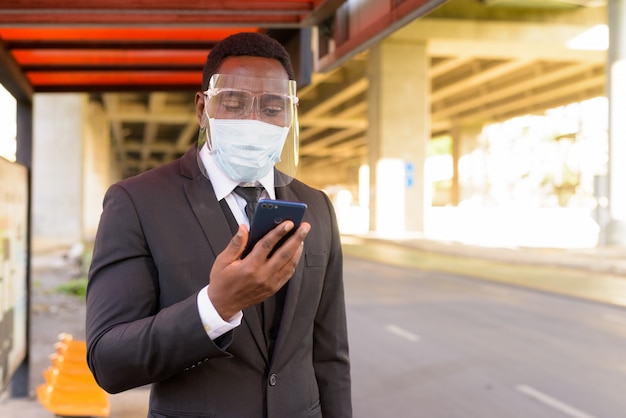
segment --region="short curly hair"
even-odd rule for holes
[[[217,72],[224,59],[230,56],[251,56],[275,59],[279,61],[286,71],[290,79],[295,79],[294,71],[292,66],[290,57],[284,46],[274,39],[267,35],[256,32],[241,32],[227,37],[218,43],[213,47],[208,55],[203,71],[202,82],[202,87],[203,91],[207,89],[211,76]]]

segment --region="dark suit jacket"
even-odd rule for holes
[[[111,186],[106,194],[89,275],[86,322],[89,366],[99,384],[111,394],[152,383],[149,417],[223,417],[244,418],[351,417],[351,393],[340,240],[332,206],[326,195],[295,180],[288,186],[277,189],[277,198],[304,202],[309,206],[304,219],[313,226],[305,241],[303,256],[288,286],[283,315],[272,358],[268,354],[256,307],[246,308],[241,326],[213,341],[209,339],[199,317],[196,300],[198,291],[207,284],[212,263],[232,237],[227,220],[217,201],[210,182],[200,171],[194,145],[181,159]]]

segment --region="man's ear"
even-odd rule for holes
[[[202,126],[203,122],[204,109],[205,103],[205,97],[203,93],[201,92],[197,92],[194,99],[195,106],[197,119],[200,126]]]

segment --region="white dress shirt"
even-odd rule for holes
[[[225,199],[238,224],[244,224],[249,227],[249,221],[245,212],[246,200],[232,191],[239,185],[244,185],[228,177],[218,165],[213,154],[208,150],[206,142],[199,152],[200,159],[212,184],[214,190],[218,201]],[[209,284],[198,292],[197,303],[200,316],[205,329],[212,340],[218,337],[240,325],[243,315],[242,310],[226,321],[219,315],[209,298],[207,291]],[[275,199],[274,178],[273,169],[266,176],[258,181],[264,188],[261,198],[266,198]]]

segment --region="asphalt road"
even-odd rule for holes
[[[465,260],[420,252],[411,252],[399,246],[372,246],[366,248],[346,246],[345,276],[352,365],[354,418],[626,418],[626,309],[614,304],[593,302],[580,297],[581,293],[605,297],[619,293],[622,280],[605,281],[599,276],[585,276],[585,272],[535,268],[470,259]],[[72,275],[58,255],[52,255],[40,260],[35,269],[31,351],[31,383],[34,388],[43,381],[41,373],[50,363],[49,357],[58,332],[70,332],[80,339],[84,332],[84,304],[77,298],[55,293],[53,289]],[[111,396],[111,418],[132,418],[145,416],[148,392],[145,387]],[[42,407],[35,398],[7,399],[5,393],[0,398],[0,417],[51,418],[51,413]],[[384,259],[389,265],[353,256],[366,250],[369,258]],[[529,290],[550,281],[557,281],[551,289]]]
[[[377,263],[346,255],[345,274],[352,363],[354,416],[358,418],[404,417],[449,418],[626,418],[626,310],[617,307],[450,273],[442,273]]]

